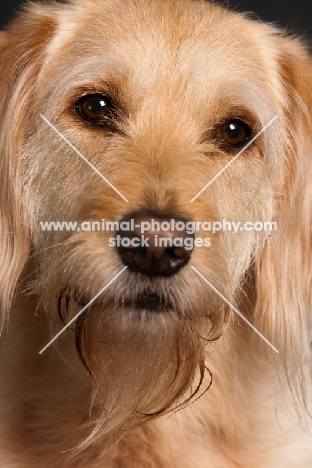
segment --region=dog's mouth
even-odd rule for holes
[[[143,290],[143,291],[131,297],[129,296],[119,298],[115,306],[122,310],[142,311],[155,312],[166,312],[174,309],[174,305],[171,299],[165,297],[154,291],[147,290]],[[81,295],[75,294],[75,301],[79,307],[86,307],[89,302],[87,298]]]
[[[149,311],[154,312],[165,312],[172,309],[173,305],[171,301],[161,296],[155,292],[149,291],[144,291],[139,294],[134,298],[127,297],[119,301],[119,305],[124,309],[141,310]]]

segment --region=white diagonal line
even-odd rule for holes
[[[216,174],[197,194],[190,202],[194,202],[215,180],[243,153],[267,128],[278,118],[278,115],[274,115],[276,116],[270,120],[255,136],[240,150],[238,154],[231,159],[223,168],[223,169]]]
[[[100,171],[75,147],[54,125],[47,119],[41,114],[40,113],[41,118],[63,139],[89,166],[120,196],[124,201],[129,202],[129,200],[123,195],[121,193]]]
[[[277,353],[279,353],[279,351],[259,332],[257,328],[252,325],[237,308],[236,308],[218,291],[201,273],[193,266],[190,267],[212,288],[214,292],[226,302],[236,314],[250,326],[253,330],[256,333]]]
[[[125,266],[116,276],[99,291],[88,304],[84,306],[82,310],[73,318],[69,321],[63,329],[40,351],[39,354],[41,354],[60,336],[77,318],[95,301],[112,283],[129,267]]]

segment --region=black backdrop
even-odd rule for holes
[[[258,17],[265,21],[276,22],[281,25],[286,27],[292,31],[300,33],[312,39],[312,0],[273,0],[269,1],[255,0],[217,0],[218,3],[229,4],[230,6],[243,11],[254,11]],[[3,27],[17,10],[24,0],[0,0],[0,27]]]

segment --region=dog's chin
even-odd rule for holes
[[[135,296],[119,298],[118,302],[112,298],[93,303],[77,320],[75,330],[77,351],[81,361],[88,371],[97,397],[98,407],[102,411],[101,423],[98,427],[99,435],[119,434],[157,415],[168,412],[189,399],[203,376],[204,370],[204,343],[195,327],[193,322],[173,308],[173,303],[169,299],[150,291],[143,291]],[[75,298],[61,300],[62,307],[68,306],[69,315],[73,315],[87,299],[81,296],[79,305],[73,306]]]
[[[205,389],[202,384],[205,371],[205,348],[207,344],[207,337],[215,335],[210,318],[207,314],[207,298],[191,310],[179,307],[177,290],[173,287],[165,289],[160,287],[158,283],[146,285],[138,283],[135,287],[105,292],[87,307],[92,298],[92,293],[78,291],[69,285],[57,294],[52,288],[47,291],[46,304],[57,303],[57,312],[53,319],[61,318],[65,324],[85,307],[86,309],[75,322],[75,344],[80,361],[89,373],[96,397],[98,413],[97,425],[98,435],[94,438],[110,435],[118,437],[124,431],[143,423],[152,418],[175,409],[201,394]],[[226,321],[218,306],[218,324]],[[64,353],[68,353],[67,344],[64,348]],[[58,346],[62,354],[62,344]],[[204,312],[204,301],[206,309],[206,316]]]

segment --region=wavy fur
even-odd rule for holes
[[[0,461],[4,468],[60,467],[203,468],[308,468],[312,465],[311,422],[311,296],[312,130],[311,60],[302,41],[267,25],[209,3],[190,0],[74,0],[68,3],[29,4],[0,36],[0,177],[0,303],[2,326],[2,402]],[[109,219],[115,221],[141,209],[195,221],[229,219],[244,221],[277,221],[278,232],[222,232],[214,234],[211,248],[195,248],[190,263],[171,278],[152,278],[126,270],[49,349],[39,356],[40,349],[124,266],[116,251],[108,247],[109,232],[41,232],[39,221]],[[228,118],[244,118],[258,131],[277,114],[278,118],[194,203],[189,201],[235,155],[218,143],[217,127]],[[73,107],[80,96],[90,93],[109,94],[118,104],[117,131],[95,130],[78,119]],[[129,199],[127,204],[103,182],[39,116],[43,114]],[[194,265],[280,351],[277,355],[190,268]],[[158,311],[138,310],[138,297],[157,297]]]

